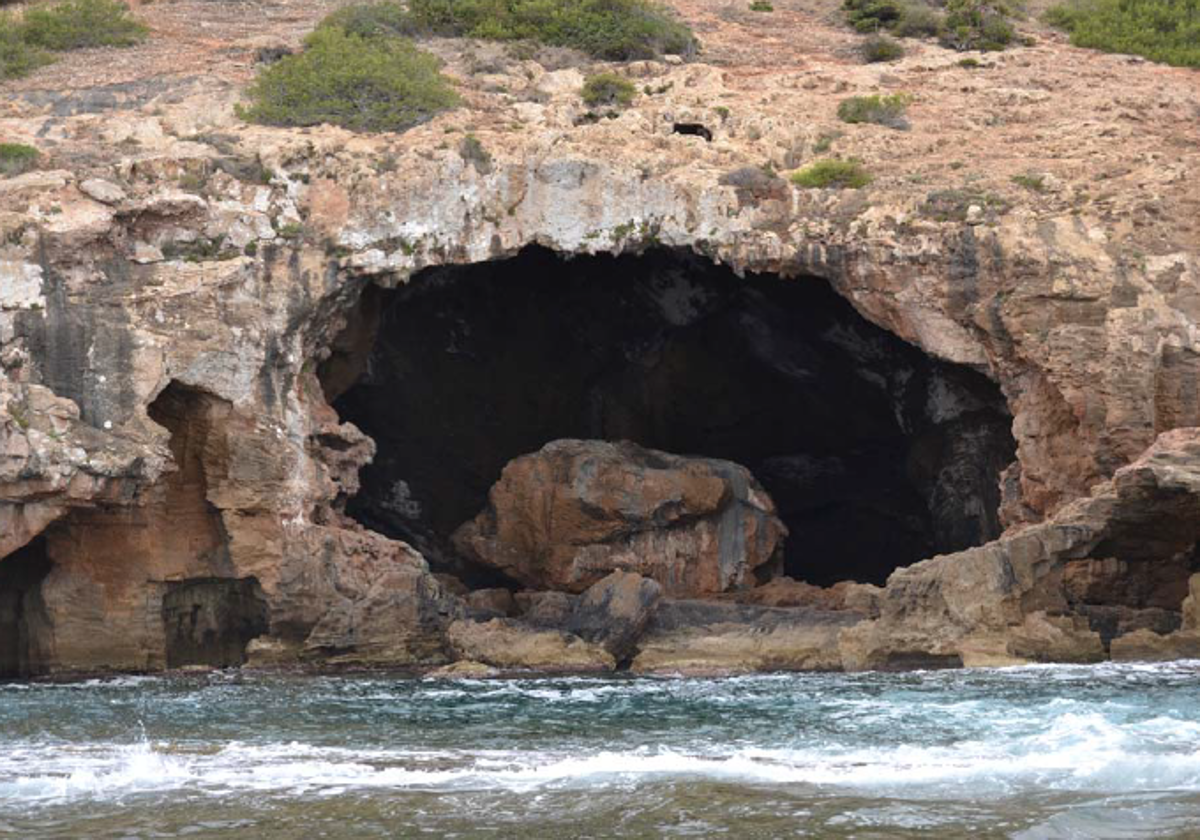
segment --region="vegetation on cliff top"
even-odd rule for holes
[[[54,5],[32,7],[25,12],[22,27],[24,39],[32,45],[50,50],[63,51],[104,46],[125,47],[142,41],[148,32],[148,27],[132,18],[125,4],[114,0],[64,0]]]
[[[349,32],[336,25],[322,25],[305,39],[305,49],[264,69],[247,92],[251,105],[239,109],[239,115],[250,121],[279,126],[307,126],[328,123],[359,131],[403,131],[458,103],[458,96],[439,70],[440,60],[400,37],[367,37]]]
[[[904,115],[912,98],[906,94],[893,94],[891,95],[876,95],[851,97],[842,101],[839,105],[837,113],[840,120],[847,123],[871,123],[905,131],[910,127]]]
[[[792,174],[791,179],[794,184],[807,188],[849,188],[856,189],[871,183],[872,177],[857,160],[823,159],[815,162]]]
[[[21,18],[0,12],[0,79],[17,78],[53,61],[50,51],[63,51],[102,46],[127,47],[137,43],[145,38],[149,28],[131,17],[126,6],[116,0],[66,0],[55,5],[29,8]]]
[[[918,0],[844,0],[843,7],[847,20],[857,31],[868,33],[887,31],[899,37],[937,36],[944,46],[960,50],[1002,50],[1017,37],[1009,20],[1016,10],[1001,0],[946,0],[944,13]]]
[[[0,177],[10,177],[35,169],[41,156],[38,150],[30,146],[16,143],[0,143]]]
[[[328,22],[360,35],[385,34],[413,37],[435,36],[468,37],[495,40],[531,40],[551,45],[578,49],[595,57],[608,60],[650,59],[666,53],[689,54],[696,50],[696,40],[689,27],[677,19],[668,8],[652,0],[411,0],[407,5],[389,0],[380,3],[347,7],[331,16]]]
[[[1156,61],[1179,66],[1200,67],[1200,0],[1069,0],[1048,10],[1044,19],[1050,24],[1069,32],[1072,45],[1110,52],[1137,54]]]
[[[0,12],[0,80],[24,76],[36,68],[49,63],[53,60],[49,54],[25,41],[19,22]]]
[[[866,63],[875,63],[892,61],[903,57],[905,53],[904,47],[897,40],[881,35],[875,35],[864,40],[860,46],[860,51]]]
[[[599,73],[587,78],[581,92],[581,97],[586,105],[593,107],[606,106],[617,107],[623,107],[629,105],[635,96],[636,90],[633,84],[621,76],[611,73]]]

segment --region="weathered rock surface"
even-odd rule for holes
[[[1157,624],[1161,608],[1141,606],[1138,592],[1162,599],[1164,570],[1175,569],[1176,580],[1166,587],[1179,593],[1181,584],[1195,595],[1195,547],[1200,534],[1200,429],[1180,429],[1162,434],[1152,447],[1140,458],[1044,523],[1028,526],[985,546],[919,563],[893,573],[880,601],[881,619],[850,629],[840,641],[849,668],[882,667],[920,652],[961,659],[966,665],[1026,661],[1095,661],[1105,657],[1107,647],[1120,641],[1120,631],[1147,633],[1146,622]],[[1122,568],[1109,557],[1129,564],[1124,586],[1133,601],[1116,615],[1076,601],[1081,589],[1080,563],[1099,555],[1101,562],[1087,564],[1084,591],[1094,584],[1098,570]],[[1173,605],[1186,631],[1194,627],[1194,600]]]
[[[634,672],[694,675],[716,675],[777,670],[842,670],[843,664],[838,645],[841,632],[863,620],[861,615],[843,612],[824,612],[808,609],[779,609],[702,601],[665,601],[659,607],[649,629],[639,642],[639,652],[630,666]]]
[[[270,627],[249,656],[331,655],[432,662],[455,654],[443,629],[457,608],[409,550],[342,515],[373,444],[334,416],[313,367],[329,356],[366,287],[402,285],[427,266],[501,259],[534,242],[564,254],[635,252],[654,245],[691,249],[740,271],[823,277],[871,321],[936,357],[976,367],[1001,385],[1013,417],[1018,461],[1005,473],[1002,540],[897,571],[879,598],[879,618],[850,624],[771,625],[772,647],[749,631],[763,616],[647,631],[639,667],[836,667],[867,667],[1044,660],[1188,654],[1197,623],[1195,577],[1182,609],[1169,603],[1194,560],[1200,521],[1200,194],[1200,96],[1194,72],[1070,48],[1030,22],[1032,43],[989,58],[986,80],[933,43],[913,43],[905,59],[885,65],[850,65],[843,58],[857,36],[835,25],[834,5],[738,16],[705,0],[676,0],[706,41],[703,63],[637,62],[623,68],[647,93],[617,118],[577,127],[579,72],[495,52],[500,73],[475,74],[480,45],[434,43],[469,103],[401,136],[246,126],[233,111],[262,42],[296,46],[325,8],[183,1],[139,6],[155,36],[116,60],[86,50],[0,88],[0,137],[40,148],[44,169],[0,181],[0,564],[6,580],[37,587],[44,612],[7,610],[3,638],[38,638],[0,666],[26,672],[164,668],[169,658],[163,603],[172,588],[196,579],[258,582]],[[721,179],[748,166],[787,170],[812,161],[832,141],[835,155],[860,158],[876,177],[869,191],[802,190],[785,181],[749,191]],[[913,93],[909,132],[839,124],[836,107],[845,96],[884,90]],[[1143,628],[1104,640],[1092,617],[1109,609],[1180,611],[1181,628],[1165,635]],[[493,158],[488,174],[468,164],[445,136],[473,132]],[[597,649],[556,635],[555,655],[604,663]],[[681,119],[708,125],[713,141],[672,133]],[[748,653],[740,662],[709,628],[721,626]],[[1032,170],[1046,176],[1042,192],[1013,183]],[[580,592],[612,568],[569,584]],[[454,621],[463,644],[478,630]],[[500,623],[494,635],[526,637]]]
[[[577,599],[566,625],[567,630],[589,642],[600,644],[619,662],[625,659],[635,648],[642,634],[652,617],[662,595],[662,588],[656,581],[631,572],[616,571],[594,584]]]
[[[488,509],[454,533],[454,543],[465,554],[530,587],[547,587],[580,593],[615,570],[631,571],[656,580],[667,594],[684,596],[716,593],[752,584],[754,570],[769,561],[787,531],[775,515],[772,501],[743,466],[715,459],[687,458],[642,448],[630,443],[561,440],[509,463],[490,493]]]
[[[536,628],[516,620],[496,618],[486,622],[457,621],[450,625],[446,638],[457,658],[479,662],[501,669],[528,669],[558,673],[579,673],[612,671],[616,666],[614,658],[601,646],[584,641],[578,637],[561,631]]]
[[[501,674],[499,670],[483,663],[469,660],[461,660],[429,671],[424,676],[430,679],[479,679],[495,677]]]
[[[805,607],[823,611],[854,610],[870,617],[877,617],[879,613],[879,600],[883,591],[880,587],[848,581],[842,581],[830,587],[820,587],[786,577],[779,577],[753,589],[720,595],[720,599],[769,607]]]

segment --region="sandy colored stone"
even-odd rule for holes
[[[102,203],[111,205],[120,203],[126,199],[127,195],[123,189],[112,182],[96,178],[83,180],[79,186],[81,192],[93,199]]]
[[[1165,661],[1181,659],[1200,659],[1200,634],[1192,632],[1177,632],[1169,634],[1158,634],[1146,629],[1140,629],[1114,640],[1111,646],[1111,658],[1115,661]]]
[[[430,679],[482,679],[494,677],[500,674],[499,670],[481,662],[462,660],[430,670],[424,676]]]
[[[577,637],[560,631],[538,629],[512,619],[497,618],[486,622],[457,621],[450,625],[447,638],[457,658],[481,662],[499,669],[529,669],[557,673],[607,672],[613,670],[616,664],[612,656],[600,646],[588,643]]]
[[[858,616],[805,609],[779,609],[695,601],[672,601],[661,604],[651,626],[638,643],[639,650],[630,667],[636,673],[694,675],[720,675],[767,671],[841,670],[843,665],[838,642],[843,631],[862,619]]]

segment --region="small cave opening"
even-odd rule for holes
[[[0,679],[19,679],[38,675],[45,670],[50,624],[42,598],[41,585],[53,567],[47,552],[45,537],[38,537],[0,561]]]
[[[893,570],[927,557],[980,544],[999,535],[1000,473],[1016,457],[1010,415],[997,385],[977,370],[936,359],[869,322],[819,277],[740,276],[691,252],[656,247],[638,255],[564,257],[532,246],[504,261],[425,269],[397,290],[368,287],[318,374],[337,413],[375,439],[378,455],[362,472],[362,488],[346,510],[366,526],[416,545],[436,571],[452,571],[473,587],[497,585],[496,573],[468,566],[450,545],[449,534],[484,508],[488,491],[507,462],[559,438],[626,440],[671,453],[722,458],[747,466],[771,495],[788,530],[780,572],[822,586],[845,580],[882,583]]]
[[[257,579],[252,577],[193,579],[167,583],[162,602],[162,617],[165,629],[167,668],[177,668],[192,665],[202,665],[221,668],[240,666],[246,661],[245,648],[251,640],[268,632],[269,623],[267,603]]]
[[[674,123],[672,127],[673,133],[688,136],[698,136],[711,143],[713,137],[711,130],[701,123]]]

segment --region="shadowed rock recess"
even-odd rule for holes
[[[1000,472],[1015,458],[1010,418],[996,385],[974,370],[932,358],[864,320],[820,278],[740,277],[688,252],[656,249],[639,256],[562,259],[536,247],[502,262],[429,270],[398,291],[365,294],[341,353],[326,364],[326,386],[340,415],[375,439],[379,452],[362,474],[363,488],[347,509],[364,524],[417,546],[437,568],[461,573],[470,583],[493,582],[496,568],[521,585],[576,588],[571,581],[517,567],[524,561],[480,563],[479,537],[462,537],[458,553],[448,537],[484,507],[488,491],[508,462],[559,438],[625,440],[665,452],[731,461],[748,468],[773,500],[788,531],[781,568],[769,569],[824,586],[845,579],[882,584],[891,570],[926,557],[978,545],[999,535]],[[548,473],[526,483],[578,485],[579,474],[547,467]],[[348,371],[363,371],[347,389]],[[524,544],[515,553],[529,555],[536,547]],[[696,591],[722,591],[726,586],[700,586]]]

